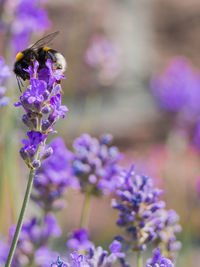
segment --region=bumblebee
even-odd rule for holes
[[[40,39],[35,43],[26,49],[18,53],[16,56],[13,72],[16,74],[17,82],[21,92],[21,85],[23,85],[22,79],[23,80],[30,80],[30,74],[23,70],[26,69],[30,66],[34,67],[33,66],[35,60],[39,61],[39,70],[45,67],[45,63],[49,58],[52,62],[53,68],[54,70],[58,69],[64,72],[66,70],[67,64],[65,59],[63,55],[55,50],[47,46],[59,33],[58,31],[53,33],[52,33]]]

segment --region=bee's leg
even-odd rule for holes
[[[21,86],[24,87],[24,84],[21,78],[20,80]]]
[[[16,78],[18,84],[18,87],[21,93],[22,93],[20,81],[20,79],[17,75]]]
[[[18,76],[16,76],[17,81],[20,92],[22,93],[22,87],[24,87],[24,85],[22,79]]]
[[[50,50],[49,51],[48,49],[47,54],[52,61],[55,62],[56,62],[56,58],[54,53]]]

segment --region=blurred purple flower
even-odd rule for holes
[[[89,240],[89,234],[87,230],[83,228],[84,229],[79,229],[72,232],[70,238],[67,243],[67,246],[72,249],[75,250],[80,251],[85,250],[87,251],[94,246],[92,242],[90,241]]]
[[[6,91],[6,88],[1,86],[0,87],[0,107],[7,106],[9,102],[9,98],[5,96],[4,95]]]
[[[100,82],[104,84],[108,84],[112,82],[115,77],[119,74],[120,68],[120,60],[119,51],[117,47],[117,46],[107,39],[102,35],[98,35],[96,34],[91,38],[90,43],[86,51],[85,56],[85,61],[90,67],[97,68],[99,71],[99,78]]]
[[[46,264],[49,259],[49,265],[45,265],[45,261],[41,261],[39,266],[43,266],[44,267],[49,266],[51,262],[54,258],[58,256],[58,254],[53,253],[51,258],[49,258],[52,252],[45,247],[45,246],[48,241],[50,237],[59,237],[61,234],[61,230],[53,214],[48,213],[44,218],[42,222],[35,217],[32,218],[24,223],[21,230],[16,250],[13,262],[13,267],[18,267],[26,265],[28,266],[33,257],[36,262],[46,257]],[[10,231],[10,241],[13,236],[15,231],[15,227],[12,227]]]
[[[200,112],[200,107],[199,103],[200,101],[200,73],[192,67],[189,61],[180,57],[178,57],[171,60],[166,69],[160,74],[153,77],[151,81],[151,86],[153,93],[160,104],[164,109],[174,111],[179,111],[181,110],[191,115],[195,115],[195,114]]]
[[[50,250],[48,247],[44,246],[42,247],[40,247],[35,253],[35,262],[37,265],[38,266],[43,267],[47,267],[51,266],[52,261],[57,257],[58,257],[58,253]],[[63,265],[57,265],[59,266],[66,267]]]
[[[146,267],[174,267],[174,265],[170,260],[165,257],[162,256],[159,248],[158,248],[154,250],[154,254],[152,258],[147,261]]]
[[[124,181],[120,189],[115,192],[120,199],[112,199],[112,207],[119,210],[119,218],[117,221],[117,226],[124,228],[128,234],[127,239],[121,237],[122,241],[130,244],[128,245],[134,249],[144,250],[146,248],[146,244],[153,241],[157,238],[159,231],[164,227],[163,222],[159,215],[159,211],[165,207],[165,203],[158,198],[162,195],[162,190],[153,187],[153,184],[151,179],[143,175],[139,175],[134,172],[134,168],[132,167],[129,172],[124,171],[122,177]]]
[[[163,222],[164,226],[158,234],[158,238],[157,243],[164,255],[173,260],[175,259],[176,253],[181,247],[181,243],[180,242],[176,240],[176,234],[180,232],[182,228],[181,227],[179,223],[179,217],[175,211],[173,210],[161,210],[160,209],[159,214],[160,217]]]
[[[46,211],[54,209],[62,208],[62,202],[60,202],[60,198],[61,198],[66,188],[69,186],[76,188],[79,186],[76,178],[74,177],[71,162],[73,159],[73,155],[66,147],[63,138],[55,138],[51,143],[50,147],[52,148],[53,154],[47,159],[43,161],[40,168],[36,172],[34,183],[34,192],[32,195],[32,199],[40,206]]]
[[[11,75],[11,73],[9,67],[5,64],[5,60],[2,58],[4,57],[0,57],[0,81],[1,85],[4,81],[4,79],[5,79]]]
[[[30,0],[20,0],[19,4],[16,7],[13,17],[13,21],[11,29],[12,35],[12,42],[15,48],[16,53],[24,49],[29,45],[31,34],[34,32],[40,32],[40,33],[44,31],[50,27],[50,23],[46,10],[42,7],[41,6],[41,1],[37,0],[32,1]]]
[[[0,265],[4,265],[6,262],[7,256],[9,251],[9,247],[8,244],[1,239],[0,242]]]
[[[116,255],[116,257],[123,258],[125,257],[125,253],[121,252],[120,252],[122,248],[122,245],[119,241],[115,240],[110,244],[109,248],[112,253]]]
[[[6,91],[5,82],[6,78],[8,78],[11,74],[9,67],[6,65],[4,60],[3,57],[0,57],[0,107],[5,106],[9,103],[9,98],[5,96],[4,95]]]
[[[108,193],[112,192],[121,184],[120,181],[119,175],[121,168],[118,164],[122,156],[116,146],[111,146],[112,140],[112,135],[104,135],[100,139],[92,138],[89,134],[84,134],[78,138],[74,142],[74,158],[73,165],[75,174],[79,179],[82,191],[86,192],[87,191],[97,195],[103,193]]]
[[[117,258],[117,254],[113,253],[109,254],[108,251],[102,249],[102,247],[98,247],[96,248],[91,248],[86,256],[83,255],[78,253],[75,251],[70,255],[70,259],[68,261],[64,262],[58,257],[57,261],[54,261],[51,265],[51,267],[57,267],[55,266],[62,267],[89,267],[93,266],[104,267],[111,267],[114,262],[116,262]]]

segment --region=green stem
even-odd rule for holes
[[[84,228],[87,227],[88,223],[88,217],[90,205],[91,196],[93,196],[89,193],[87,193],[86,192],[84,201],[83,206],[82,213],[80,223],[80,228]]]
[[[24,199],[21,210],[18,220],[17,225],[14,236],[12,242],[8,257],[6,263],[5,267],[10,267],[14,254],[17,244],[19,237],[19,236],[23,222],[25,211],[30,198],[31,190],[32,188],[35,171],[31,169],[30,171],[29,178],[28,182]]]
[[[143,252],[139,251],[137,253],[137,267],[143,267],[143,264],[142,253]]]

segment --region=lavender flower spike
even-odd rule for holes
[[[30,84],[24,92],[20,97],[20,101],[14,105],[17,106],[22,106],[26,113],[22,116],[22,120],[24,124],[28,127],[29,131],[28,133],[29,141],[23,140],[25,146],[21,149],[20,154],[27,164],[29,168],[36,169],[40,166],[42,160],[47,157],[51,155],[50,149],[46,147],[45,142],[47,137],[50,132],[53,132],[53,127],[56,122],[61,115],[64,118],[67,111],[67,107],[61,105],[61,97],[60,90],[61,92],[60,80],[64,78],[62,71],[58,70],[53,70],[51,61],[47,59],[46,67],[38,71],[39,64],[36,60],[34,63],[34,67],[29,66],[29,67],[26,71],[30,76]]]
[[[105,194],[112,192],[122,183],[120,183],[119,174],[121,170],[119,165],[119,161],[122,155],[118,151],[117,147],[111,145],[112,141],[112,136],[107,134],[102,136],[99,140],[95,138],[92,138],[89,134],[84,134],[76,139],[74,143],[74,156],[73,165],[75,174],[78,178],[80,182],[81,188],[83,192],[89,192],[96,195]]]
[[[124,180],[124,182],[120,189],[116,193],[120,199],[112,199],[112,207],[119,210],[119,218],[117,221],[117,225],[125,229],[128,234],[126,238],[116,238],[120,241],[129,243],[127,245],[134,250],[144,250],[149,242],[154,241],[157,237],[159,232],[164,226],[162,220],[159,215],[159,210],[165,208],[165,202],[158,200],[163,191],[153,187],[151,179],[145,176],[136,174],[133,167],[132,167],[129,172],[124,171],[122,177]]]
[[[25,113],[22,118],[22,120],[28,128],[28,133],[27,133],[29,140],[23,140],[24,147],[20,151],[20,153],[25,162],[30,169],[29,177],[23,203],[10,249],[5,266],[10,267],[13,259],[17,244],[23,224],[25,212],[30,196],[36,169],[40,167],[42,161],[51,155],[53,151],[51,148],[46,146],[45,142],[47,137],[50,132],[53,132],[53,126],[60,116],[64,117],[64,113],[68,110],[61,105],[61,98],[58,105],[51,105],[51,101],[55,96],[59,96],[61,88],[60,84],[60,80],[64,77],[62,71],[55,70],[53,69],[51,60],[47,60],[46,67],[38,71],[39,64],[35,60],[33,68],[30,65],[26,71],[30,77],[30,84],[20,97],[20,101],[15,106],[23,106]],[[56,112],[56,116],[50,116]],[[62,114],[60,111],[62,108]]]

